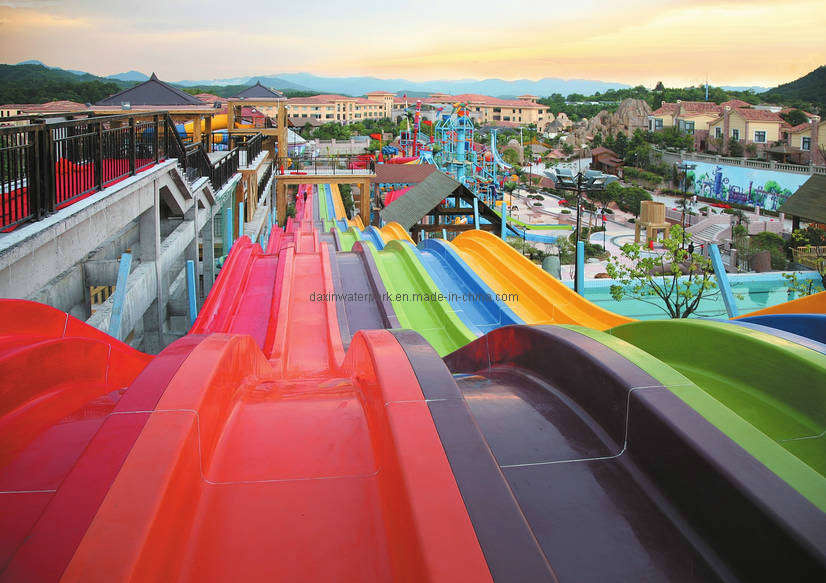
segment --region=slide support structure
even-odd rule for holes
[[[575,279],[575,292],[584,296],[584,269],[585,247],[584,241],[578,241],[576,248],[576,255],[575,262],[576,260]]]
[[[506,231],[507,227],[506,224],[507,216],[506,203],[503,198],[501,202],[501,230],[500,235],[501,239],[506,240]]]
[[[233,243],[233,213],[232,206],[230,206],[225,210],[224,233],[223,250],[225,256],[228,256]]]
[[[709,250],[717,282],[720,289],[729,318],[734,318],[739,316],[739,311],[736,305],[730,282],[723,264],[721,255],[717,244],[709,244]]]
[[[474,197],[473,202],[473,211],[474,229],[480,229],[479,222],[478,198]]]
[[[121,255],[115,291],[113,297],[113,302],[109,325],[108,334],[121,341],[121,330],[123,311],[126,293],[126,286],[131,267],[131,262],[132,256],[128,252]]]
[[[196,319],[198,310],[197,305],[197,295],[195,275],[195,265],[193,260],[187,260],[186,265],[186,275],[188,304],[188,311],[190,326],[193,326]]]

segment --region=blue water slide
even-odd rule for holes
[[[737,319],[735,320],[724,320],[730,324],[747,328],[770,335],[771,336],[791,342],[810,349],[816,352],[826,355],[826,344],[811,339],[806,337],[773,327],[762,325]]]
[[[769,315],[761,315],[742,318],[734,322],[747,322],[778,329],[814,340],[821,343],[826,343],[826,314],[773,314]]]
[[[450,244],[440,239],[427,239],[419,243],[416,252],[420,260],[440,289],[455,312],[470,329],[478,335],[482,335],[496,328],[506,325],[525,324],[502,300],[498,299],[491,289],[464,261]]]
[[[370,225],[362,231],[362,239],[365,240],[370,241],[378,250],[382,250],[384,247],[384,241],[378,228],[372,225]]]
[[[337,226],[339,230],[343,232],[349,230],[349,226],[346,219],[340,219],[336,221],[336,226]]]

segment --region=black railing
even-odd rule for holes
[[[258,192],[259,198],[264,190],[272,175],[273,171],[273,163],[269,162],[264,173],[258,182]]]
[[[122,115],[95,117],[51,123],[41,120],[34,124],[0,128],[0,229],[7,229],[28,220],[39,219],[79,199],[113,184],[159,161],[163,154],[159,146],[158,136],[162,126],[160,115]]]
[[[375,173],[375,161],[370,157],[363,155],[343,155],[339,156],[321,156],[279,157],[276,161],[277,174],[295,174],[365,175]]]
[[[228,182],[233,175],[237,172],[239,165],[239,149],[235,148],[215,163],[211,165],[210,180],[213,187],[216,191]]]
[[[29,120],[35,122],[27,125],[0,127],[0,231],[7,230],[29,220],[38,220],[76,201],[137,173],[163,159],[176,158],[189,181],[206,176],[215,189],[222,187],[239,168],[239,153],[237,148],[213,164],[202,144],[184,145],[174,123],[166,112],[145,114],[128,114],[105,116],[88,116],[78,119],[54,122],[45,118]],[[245,147],[260,151],[262,135],[248,139]]]

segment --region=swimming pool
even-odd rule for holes
[[[788,284],[779,272],[755,274],[730,274],[729,277],[740,315],[785,302],[791,298],[787,292]],[[627,297],[618,302],[611,297],[610,288],[615,280],[602,279],[585,281],[585,298],[608,310],[629,317],[644,320],[669,318],[662,302],[657,297],[649,297],[644,301]],[[709,297],[702,298],[698,310],[691,316],[701,318],[728,318],[722,296],[717,289],[713,289]],[[823,291],[820,281],[820,276],[814,271],[797,272],[799,281],[815,280],[817,291]]]

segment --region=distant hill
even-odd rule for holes
[[[289,81],[277,76],[269,75],[261,75],[257,76],[251,76],[231,78],[204,80],[183,80],[172,83],[182,87],[203,87],[230,86],[247,87],[254,84],[259,81],[265,86],[282,91],[306,91],[313,92],[314,89],[300,84]]]
[[[150,76],[141,72],[133,70],[129,70],[131,71],[106,76],[107,79],[112,79],[124,81],[135,82],[142,82],[148,80]]]
[[[826,64],[798,79],[774,88],[761,95],[764,100],[771,102],[794,102],[811,103],[818,106],[822,112],[826,112]]]
[[[453,94],[474,93],[494,96],[511,97],[528,93],[543,97],[557,92],[565,96],[571,93],[591,94],[611,89],[626,88],[630,85],[596,80],[545,78],[536,81],[524,79],[512,81],[497,79],[478,80],[474,79],[438,80],[416,82],[399,78],[384,79],[373,77],[326,77],[305,73],[281,73],[276,77],[318,91],[329,93],[342,93],[350,95],[362,95],[371,91],[382,90],[411,95],[441,92]]]
[[[57,100],[67,100],[83,103],[93,103],[132,84],[119,81],[104,79],[84,72],[72,72],[57,68],[50,68],[40,64],[32,64],[10,65],[0,64],[0,103],[41,103]]]

